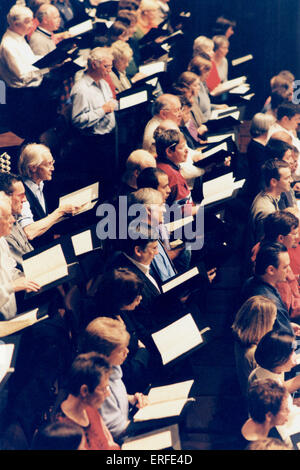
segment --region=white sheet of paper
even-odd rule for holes
[[[252,54],[248,54],[248,55],[232,60],[232,66],[236,66],[243,63],[253,59],[253,58]]]
[[[203,159],[207,158],[212,155],[213,155],[218,152],[222,150],[223,150],[227,151],[228,149],[227,142],[225,142],[212,148],[208,150],[202,150],[202,153]]]
[[[145,102],[148,100],[148,94],[146,90],[144,90],[134,94],[120,98],[119,103],[119,109],[121,110],[129,108]]]
[[[231,137],[234,142],[235,140],[235,134],[233,133],[230,133],[228,134],[215,135],[209,136],[207,138],[208,143],[215,143],[220,142],[220,141],[225,139],[226,138]]]
[[[156,61],[158,62],[153,62],[139,67],[139,72],[144,74],[147,76],[148,76],[165,71],[165,62],[163,61]]]
[[[250,88],[250,85],[246,84],[239,85],[241,86],[236,87],[229,91],[229,93],[234,94],[244,94],[248,92]]]
[[[212,96],[217,96],[234,88],[241,85],[246,82],[247,78],[246,76],[242,76],[231,80],[229,80],[221,84],[214,90],[211,93]]]
[[[191,314],[188,314],[159,331],[151,335],[161,355],[163,364],[167,364],[174,359],[189,351],[203,342],[201,334]]]
[[[161,288],[163,293],[165,293],[184,282],[199,274],[199,271],[197,267],[194,267],[186,272],[162,285]]]
[[[164,428],[159,429],[152,432],[147,433],[131,439],[123,443],[122,450],[132,451],[135,450],[159,450],[169,448],[171,447],[176,450],[180,450],[181,448],[178,426],[177,424]]]
[[[158,419],[168,417],[181,415],[180,414],[183,408],[187,401],[187,399],[176,400],[176,401],[160,403],[145,407],[139,410],[134,417],[134,421],[145,421],[154,419]]]
[[[190,223],[194,220],[194,218],[193,216],[189,216],[187,217],[183,217],[183,218],[169,223],[165,223],[165,226],[169,232],[172,232],[179,228],[184,226]]]
[[[245,179],[235,182],[233,178],[228,178],[220,177],[210,181],[204,183],[203,190],[204,198],[200,205],[203,206],[232,196],[233,192],[237,189],[241,188],[245,184]]]
[[[87,230],[85,231],[80,233],[72,236],[71,238],[73,245],[74,251],[76,256],[86,253],[93,250],[92,237],[91,230]]]
[[[93,29],[93,25],[92,20],[88,19],[90,20],[85,21],[70,28],[69,27],[69,32],[71,35],[72,36],[76,36],[84,33],[89,31]]]
[[[33,280],[38,283],[41,287],[57,280],[63,277],[68,275],[68,269],[63,251],[61,245],[58,244],[33,257],[23,260],[23,267],[25,276],[29,279]]]
[[[151,404],[159,403],[161,402],[181,399],[184,398],[188,398],[189,393],[194,382],[194,380],[190,380],[177,383],[164,386],[156,387],[151,389],[148,395],[148,398]]]
[[[2,381],[8,371],[10,370],[12,358],[14,350],[14,344],[0,344],[0,382]]]

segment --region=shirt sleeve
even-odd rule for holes
[[[32,212],[30,208],[30,205],[28,201],[27,201],[23,203],[23,205],[21,215],[18,221],[22,228],[23,228],[33,223],[34,221]]]
[[[72,95],[72,121],[75,127],[82,129],[89,128],[94,126],[106,115],[102,107],[104,103],[100,103],[96,108],[88,99],[87,94],[82,91],[84,90],[78,89]]]

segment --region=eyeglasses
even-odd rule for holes
[[[50,167],[54,166],[55,162],[54,158],[53,160],[52,160],[48,162],[44,162],[40,165],[43,165],[45,167]]]

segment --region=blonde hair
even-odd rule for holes
[[[129,44],[121,40],[118,40],[111,44],[111,52],[113,56],[113,62],[117,62],[123,59],[131,60],[132,56],[133,56],[133,52]]]
[[[145,11],[150,10],[154,10],[158,9],[158,4],[156,0],[142,0],[139,7],[139,11],[142,13]]]
[[[23,149],[19,158],[18,165],[19,174],[24,177],[32,178],[34,172],[35,172],[36,168],[40,166],[48,156],[52,157],[51,151],[46,145],[42,144],[33,143],[25,146]]]
[[[272,329],[276,317],[277,311],[275,303],[266,297],[259,295],[250,297],[248,300],[247,299],[237,313],[236,317],[232,326],[232,330],[240,341],[247,346],[257,344],[264,335]]]
[[[119,346],[128,345],[130,336],[123,321],[107,317],[98,317],[90,322],[86,328],[85,333],[86,340],[90,347],[97,352],[107,357]]]
[[[196,55],[203,53],[203,52],[206,53],[207,49],[210,48],[214,49],[214,41],[211,39],[205,36],[199,36],[194,40],[193,47],[193,54]]]

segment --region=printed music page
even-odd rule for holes
[[[152,337],[161,355],[163,364],[166,364],[197,346],[201,344],[203,340],[198,328],[191,314],[188,314],[170,325],[157,332],[152,334]]]
[[[71,239],[73,244],[75,255],[78,256],[93,250],[93,248],[91,230],[87,230],[85,231],[80,233],[72,236]]]
[[[23,260],[23,267],[25,275],[29,279],[33,280],[36,282],[42,287],[68,275],[68,269],[64,254],[61,245],[56,245],[48,249],[37,255],[27,259]]]

